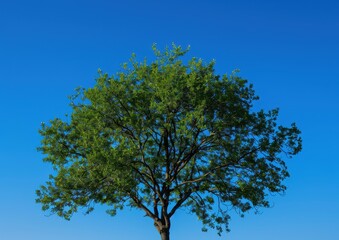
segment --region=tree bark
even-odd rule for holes
[[[169,237],[170,233],[170,232],[168,228],[163,228],[161,232],[160,231],[161,239],[162,240],[170,240],[170,235]]]
[[[154,225],[159,233],[161,237],[161,240],[170,240],[170,221],[169,218],[167,222],[168,224],[169,225],[164,225],[166,224],[162,221],[156,221],[155,220]]]

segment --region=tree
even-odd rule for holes
[[[41,203],[43,208],[68,220],[82,206],[88,213],[93,210],[94,203],[105,204],[109,207],[108,213],[112,215],[125,206],[141,209],[151,218],[162,240],[169,240],[171,219],[179,208],[185,208],[196,215],[203,222],[203,231],[208,227],[216,229],[219,234],[227,227],[230,207],[242,214],[252,209],[269,206],[268,194],[284,192],[283,180],[289,176],[283,157],[291,157],[301,150],[300,132],[295,124],[287,127],[277,125],[278,109],[254,111],[253,102],[258,99],[251,84],[234,74],[220,76],[215,74],[213,61],[204,65],[202,60],[193,58],[186,65],[180,59],[188,51],[173,45],[172,49],[161,52],[154,47],[156,59],[148,65],[146,61],[138,63],[134,56],[114,77],[100,71],[94,88],[78,89],[76,94],[71,97],[72,112],[68,120],[55,119],[41,127],[42,142],[39,149],[45,156],[44,161],[51,163],[55,170],[48,182],[37,191],[37,202]]]

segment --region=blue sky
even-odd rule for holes
[[[156,42],[160,49],[174,42],[179,45],[192,47],[189,56],[200,57],[207,61],[215,58],[217,74],[231,73],[233,69],[241,69],[240,75],[253,83],[257,93],[261,98],[258,106],[268,109],[280,106],[280,122],[286,124],[295,121],[303,132],[304,148],[301,154],[287,162],[292,177],[286,181],[288,188],[285,196],[272,196],[274,208],[263,209],[260,215],[249,214],[244,219],[234,216],[231,222],[231,233],[219,238],[215,232],[201,233],[198,220],[182,211],[174,218],[171,235],[172,239],[181,240],[229,239],[234,240],[301,240],[339,240],[339,161],[338,157],[339,141],[339,3],[335,1],[320,0],[314,1],[215,1],[146,1],[70,1],[22,1],[0,1],[0,99],[1,105],[0,134],[0,239],[9,240],[59,240],[96,239],[139,240],[160,239],[150,220],[145,219],[142,212],[127,209],[113,218],[109,217],[101,206],[90,215],[85,216],[80,212],[69,222],[54,216],[47,216],[35,202],[35,191],[48,177],[52,167],[41,162],[42,156],[35,151],[40,141],[38,130],[41,122],[62,116],[69,111],[67,96],[72,94],[77,86],[92,87],[99,68],[108,73],[115,73],[134,51],[140,58],[152,56],[151,45]]]

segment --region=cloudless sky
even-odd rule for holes
[[[231,73],[233,69],[241,69],[239,75],[249,80],[261,98],[257,106],[267,109],[280,107],[280,123],[287,124],[295,121],[302,131],[304,150],[296,157],[287,161],[291,176],[286,182],[288,189],[284,196],[272,196],[273,208],[261,210],[261,214],[248,214],[243,219],[234,214],[230,226],[232,231],[220,238],[212,229],[207,234],[200,231],[201,225],[196,218],[182,210],[174,217],[171,234],[172,240],[210,240],[217,239],[244,240],[339,240],[339,139],[339,2],[323,0],[247,1],[208,0],[204,1],[146,1],[59,0],[55,1],[0,1],[0,201],[0,240],[93,240],[135,240],[160,239],[153,225],[140,211],[126,209],[113,218],[105,213],[105,208],[100,206],[89,216],[79,212],[69,222],[41,211],[41,206],[35,203],[35,190],[46,181],[52,171],[51,166],[42,162],[43,156],[36,151],[41,139],[38,133],[40,122],[47,122],[70,111],[67,96],[71,95],[78,86],[89,87],[94,85],[98,68],[111,74],[119,70],[121,63],[126,62],[134,51],[141,60],[144,56],[152,59],[151,45],[156,42],[160,50],[173,42],[184,47],[190,45],[189,57],[197,56],[207,61],[215,58],[217,74]]]

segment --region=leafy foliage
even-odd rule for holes
[[[144,210],[147,216],[152,218],[156,227],[160,233],[169,232],[171,218],[179,208],[185,208],[196,215],[206,227],[216,228],[219,234],[228,224],[230,207],[238,210],[241,214],[253,208],[268,207],[267,193],[282,193],[286,188],[282,182],[288,175],[287,169],[282,157],[291,157],[301,150],[300,132],[294,123],[289,127],[277,126],[278,110],[264,111],[253,111],[253,102],[258,99],[251,84],[234,74],[219,76],[214,73],[214,61],[204,65],[202,60],[193,58],[185,65],[180,58],[188,51],[174,45],[172,49],[161,52],[154,47],[156,60],[149,64],[145,61],[138,63],[133,56],[129,65],[125,64],[122,71],[113,76],[100,72],[95,87],[88,89],[79,89],[71,99],[72,112],[69,121],[54,119],[48,124],[43,124],[41,129],[42,143],[39,149],[45,156],[44,161],[51,163],[56,170],[55,175],[51,175],[49,181],[37,191],[37,202],[41,203],[44,209],[68,219],[81,207],[85,207],[89,213],[93,209],[94,203],[105,204],[110,207],[109,213],[113,215],[125,206],[130,206]]]

